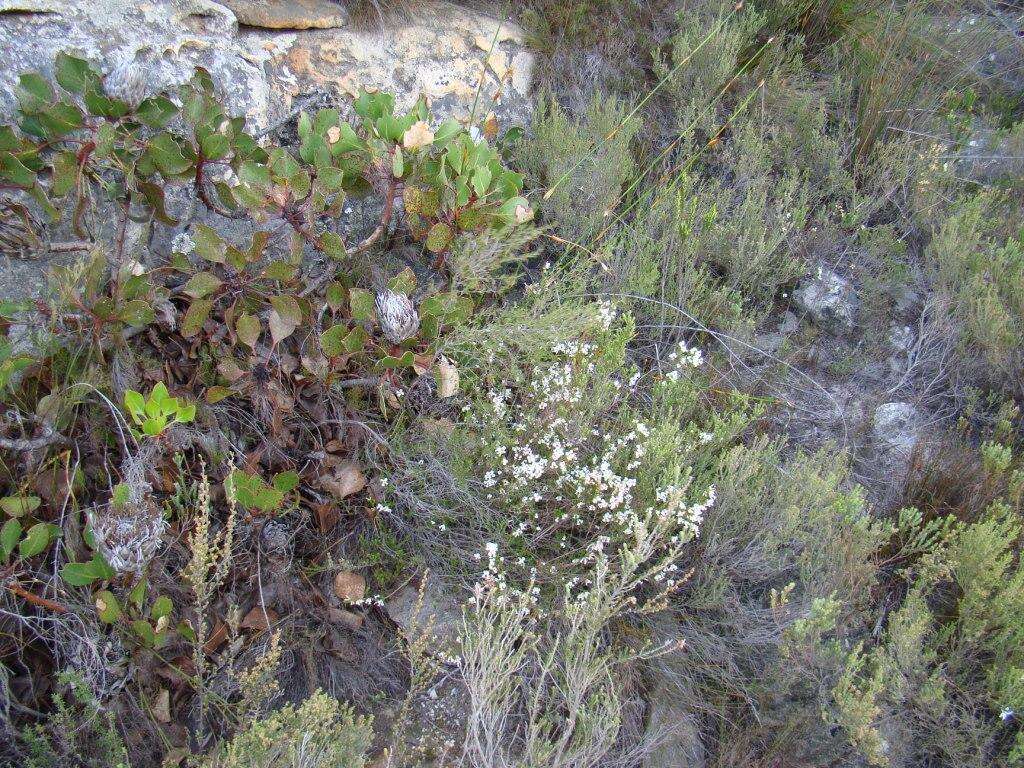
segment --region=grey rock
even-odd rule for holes
[[[474,117],[478,121],[494,110],[501,128],[528,121],[533,104],[529,91],[533,62],[518,27],[444,1],[431,6],[431,11],[382,29],[343,27],[335,29],[266,29],[243,26],[225,3],[201,0],[0,0],[0,112],[10,118],[16,111],[18,75],[32,70],[52,78],[55,55],[62,50],[90,60],[129,100],[187,82],[197,65],[208,69],[231,115],[245,115],[251,130],[261,131],[284,124],[308,93],[321,94],[320,102],[309,107],[342,104],[365,86],[395,93],[397,110],[409,109],[421,94],[428,98],[436,120]],[[41,294],[48,266],[74,261],[75,255],[44,255],[33,261],[7,260],[0,261],[0,298]],[[348,238],[360,237],[375,226],[380,207],[353,201],[339,223]],[[251,223],[228,221],[199,210],[196,220],[213,224],[233,242],[244,243],[251,234]],[[307,14],[313,27],[321,22],[330,3],[319,0],[289,0],[288,14]],[[183,188],[170,188],[170,215],[187,220],[194,204]],[[115,219],[104,212],[96,216],[95,237],[109,241]],[[130,258],[149,263],[137,247],[149,233],[129,232]],[[173,232],[156,226],[151,247],[163,254]],[[238,0],[249,10],[263,1]],[[332,26],[344,20],[340,4],[337,18],[330,18]]]
[[[38,71],[50,76],[56,54],[63,51],[79,55],[95,63],[117,93],[135,100],[140,96],[187,82],[196,66],[206,67],[221,88],[230,112],[246,115],[256,126],[265,125],[276,115],[286,112],[286,98],[274,93],[263,65],[271,60],[269,51],[260,56],[236,44],[237,20],[227,8],[210,0],[159,0],[149,3],[114,0],[69,0],[47,6],[47,12],[25,13],[12,12],[22,4],[13,0],[0,0],[0,23],[0,106],[6,114],[15,110],[17,78],[25,71]]]
[[[872,421],[874,438],[881,452],[892,458],[904,459],[908,457],[920,439],[924,424],[923,414],[914,406],[906,402],[890,402],[879,405],[876,409]]]
[[[1024,131],[1020,127],[1007,131],[980,125],[975,127],[968,139],[955,149],[957,173],[970,180],[987,183],[997,182],[1001,180],[1017,180],[1024,172]]]
[[[854,327],[860,303],[852,284],[845,278],[830,270],[819,269],[818,275],[803,280],[794,292],[794,299],[797,306],[811,317],[814,323],[823,329],[833,333],[851,333]]]
[[[430,631],[436,638],[436,649],[452,655],[458,653],[459,637],[462,624],[462,612],[460,600],[443,586],[435,577],[428,573],[424,575],[419,588],[409,583],[388,600],[386,609],[391,618],[406,631],[415,634],[425,632],[429,626]]]
[[[796,332],[799,328],[799,320],[794,313],[790,311],[786,311],[779,325],[777,332],[782,335],[788,335]]]

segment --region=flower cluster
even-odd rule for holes
[[[703,354],[701,350],[694,348],[689,348],[684,341],[680,341],[675,350],[668,356],[667,361],[672,367],[665,377],[670,381],[678,381],[682,372],[687,369],[700,367],[704,361]]]
[[[483,459],[490,464],[482,479],[490,501],[510,509],[510,534],[530,551],[553,553],[561,568],[571,565],[563,580],[570,589],[589,589],[593,569],[629,559],[639,545],[649,566],[639,584],[668,589],[676,584],[672,575],[682,547],[697,535],[704,513],[715,501],[714,487],[699,490],[685,467],[667,471],[663,463],[674,460],[675,451],[651,453],[651,446],[665,437],[652,420],[628,406],[637,378],[627,388],[601,374],[602,343],[576,340],[553,346],[554,360],[536,368],[525,383],[511,388],[506,383],[484,394],[484,417],[490,422]],[[495,543],[486,547],[487,564],[479,589],[507,588]],[[670,359],[679,368],[701,365],[701,352],[681,345]],[[683,430],[671,432],[683,443]],[[570,560],[560,559],[563,551]]]

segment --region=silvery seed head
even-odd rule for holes
[[[150,95],[151,87],[149,80],[149,68],[145,62],[133,54],[124,54],[118,58],[110,72],[103,78],[103,87],[106,94],[136,107],[146,98]]]
[[[419,328],[419,318],[415,307],[411,299],[404,294],[398,293],[385,288],[376,294],[375,307],[384,336],[394,344],[398,344],[410,338],[416,334]]]

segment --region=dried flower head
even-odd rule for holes
[[[398,344],[410,338],[416,334],[419,328],[419,318],[415,307],[411,299],[404,294],[395,292],[385,288],[376,294],[375,307],[384,336],[394,344]]]
[[[411,150],[429,146],[434,141],[435,135],[426,122],[421,120],[413,124],[403,135],[403,146],[407,149]]]
[[[126,54],[121,57],[103,80],[104,91],[110,96],[123,101],[133,106],[137,106],[150,95],[152,89],[149,79],[149,68],[133,54]]]
[[[88,516],[97,549],[117,573],[141,573],[156,552],[166,525],[161,511],[152,500],[152,487],[146,479],[146,470],[150,457],[141,454],[127,458],[123,466],[124,481],[119,487],[123,489],[124,498],[116,499],[107,509],[89,509]]]

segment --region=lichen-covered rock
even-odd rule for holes
[[[449,3],[432,3],[428,12],[375,29],[345,25],[347,16],[342,6],[325,0],[289,0],[271,3],[264,0],[154,0],[150,2],[109,0],[0,0],[0,107],[6,115],[14,112],[18,75],[31,70],[50,75],[58,51],[74,52],[96,63],[106,74],[126,64],[147,80],[152,90],[185,82],[196,65],[208,68],[232,111],[245,114],[258,129],[287,114],[297,93],[326,89],[354,96],[362,85],[395,92],[399,108],[411,106],[420,94],[427,95],[436,116],[465,118],[474,112],[481,120],[490,110],[507,119],[524,119],[529,110],[528,90],[534,58],[523,48],[521,32],[513,25]]]
[[[395,93],[398,110],[410,108],[421,94],[427,97],[436,119],[475,117],[480,122],[493,110],[502,128],[528,120],[532,103],[528,95],[533,59],[522,44],[522,34],[514,25],[444,2],[433,3],[410,19],[388,21],[378,29],[340,25],[347,18],[342,5],[323,0],[224,0],[0,0],[0,123],[15,119],[19,74],[32,70],[52,78],[55,55],[62,50],[88,59],[133,99],[161,89],[173,89],[190,78],[196,66],[207,68],[231,114],[247,116],[250,130],[261,131],[281,124],[300,105],[309,109],[336,104],[358,93],[359,87],[376,88]],[[39,292],[45,284],[44,272],[57,256],[45,256],[29,262],[15,260],[0,278],[0,298]],[[172,215],[186,216],[193,203],[171,190]],[[341,227],[359,230],[358,201],[352,202]],[[376,223],[377,210],[370,206],[367,221]],[[264,4],[267,17],[260,22],[256,14]],[[219,220],[218,229],[236,226]]]
[[[346,26],[350,18],[343,6],[331,0],[221,0],[234,14],[241,25],[271,29],[326,29]]]
[[[831,270],[820,269],[818,274],[803,280],[794,293],[795,304],[810,316],[814,323],[825,330],[835,333],[848,333],[853,330],[860,302],[852,285],[849,281]]]
[[[923,427],[923,416],[915,406],[906,402],[891,402],[878,405],[873,417],[873,432],[880,451],[894,458],[903,459],[908,457],[919,441]]]
[[[0,110],[11,115],[16,104],[16,87],[20,73],[35,70],[51,76],[55,55],[61,51],[73,52],[94,62],[105,75],[126,67],[146,81],[146,91],[172,87],[188,80],[196,65],[208,68],[232,111],[246,114],[256,125],[264,125],[287,110],[286,100],[276,95],[266,67],[272,58],[270,52],[253,52],[238,44],[238,23],[229,9],[211,0],[160,0],[148,3],[119,0],[72,0],[38,4],[40,10],[28,13],[21,10],[27,4],[19,0],[0,0]]]

